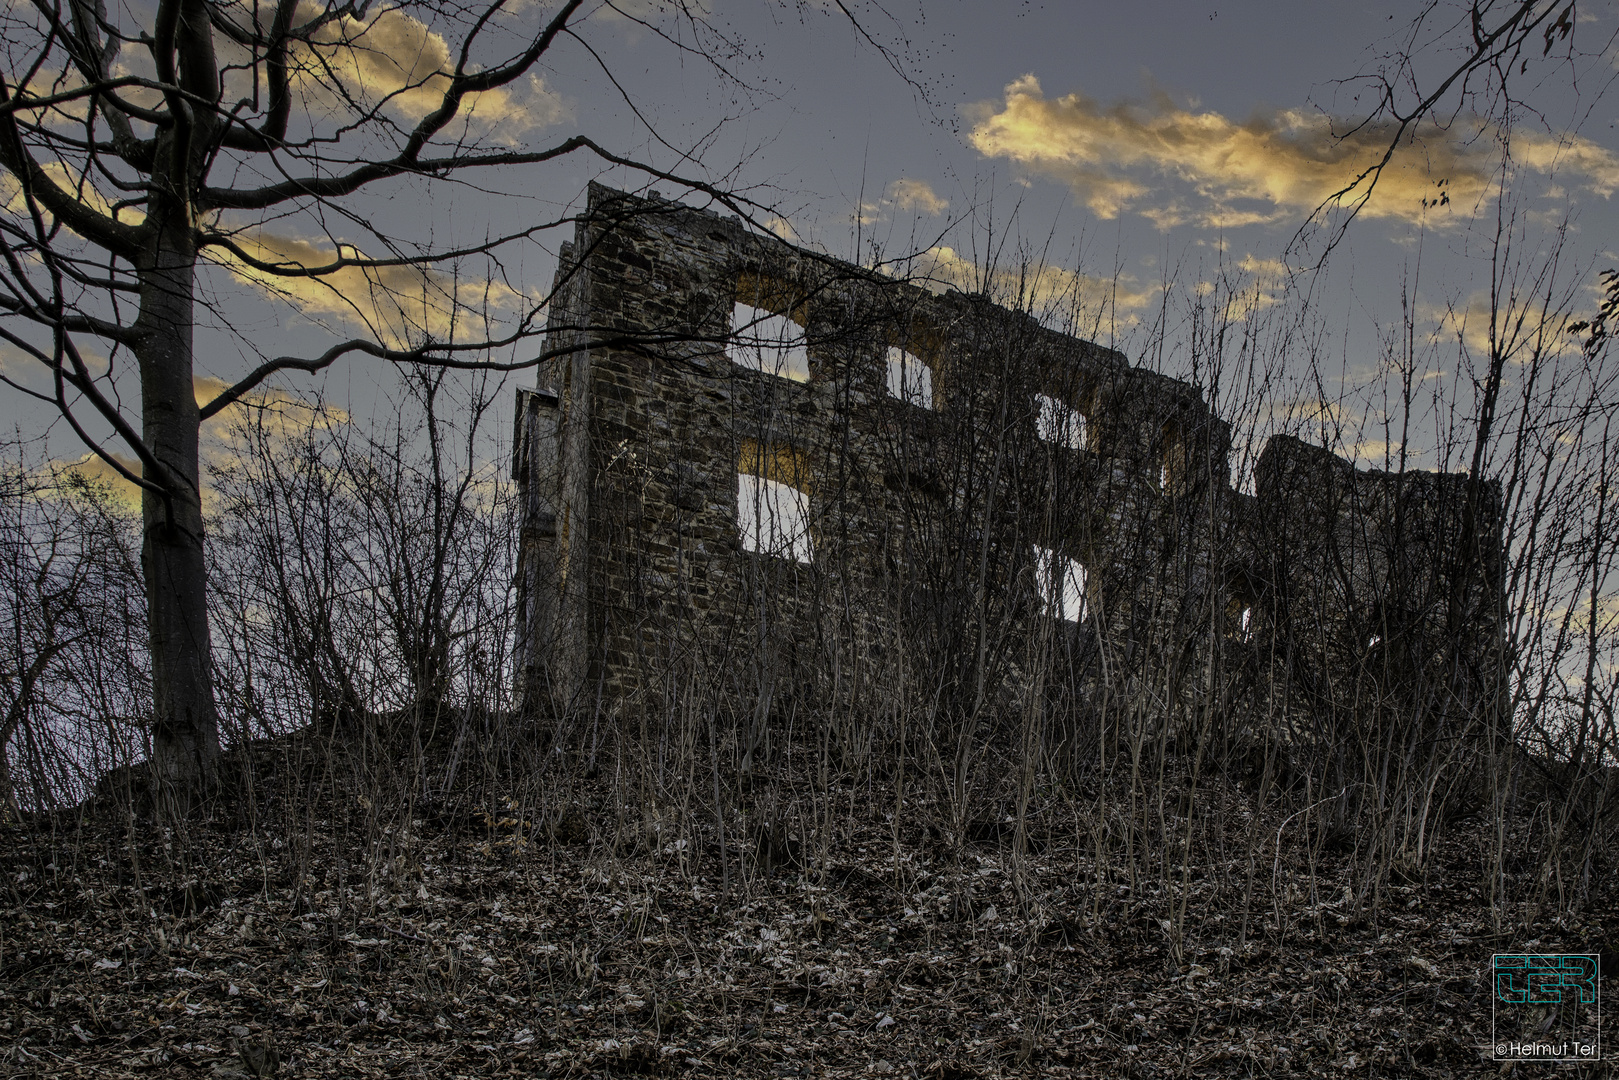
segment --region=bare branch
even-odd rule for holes
[[[199,247],[220,247],[228,251],[238,260],[252,269],[282,277],[317,277],[329,275],[347,269],[377,269],[408,266],[420,267],[479,254],[487,254],[502,246],[524,239],[530,239],[576,218],[562,218],[462,248],[383,259],[344,256],[339,247],[339,256],[330,262],[315,266],[283,262],[270,262],[251,254],[231,237],[220,233],[204,232],[199,239]]]
[[[731,340],[729,334],[713,337],[673,331],[666,333],[611,333],[588,327],[551,327],[555,330],[598,334],[590,340],[545,349],[528,358],[511,362],[459,360],[454,357],[471,353],[486,353],[510,347],[532,336],[527,332],[518,332],[504,338],[455,344],[431,343],[411,350],[388,349],[368,339],[355,339],[341,343],[314,358],[280,357],[259,365],[254,371],[200,408],[201,418],[207,420],[237,401],[277,372],[290,370],[312,373],[325,369],[344,356],[357,352],[398,364],[420,364],[452,370],[507,372],[531,369],[551,359],[583,349],[622,348],[648,352],[656,345],[709,342],[719,346]]]
[[[1342,135],[1346,139],[1384,115],[1397,123],[1380,158],[1318,204],[1289,243],[1287,251],[1295,250],[1309,229],[1331,208],[1348,205],[1348,214],[1333,227],[1321,257],[1325,259],[1369,201],[1383,173],[1397,151],[1418,126],[1435,112],[1459,81],[1463,83],[1475,72],[1491,67],[1507,56],[1515,57],[1522,44],[1558,10],[1556,4],[1537,10],[1543,0],[1517,0],[1510,14],[1490,32],[1483,31],[1481,9],[1475,4],[1472,11],[1472,48],[1464,60],[1449,72],[1437,87],[1404,111],[1399,107],[1397,80],[1383,76],[1379,104],[1369,115]],[[1402,57],[1402,70],[1409,72],[1412,55]]]
[[[128,259],[133,259],[141,248],[144,232],[141,227],[126,225],[94,210],[58,187],[28,152],[24,145],[14,115],[9,112],[0,112],[0,162],[17,177],[27,198],[36,199],[50,213],[80,235]],[[10,102],[11,95],[5,79],[0,76],[0,109]]]
[[[605,161],[703,193],[752,222],[749,210],[766,211],[768,207],[730,191],[700,180],[679,175],[638,160],[610,152],[586,136],[576,135],[546,150],[498,152],[406,162],[402,156],[384,162],[363,165],[339,177],[306,177],[256,189],[208,189],[204,195],[209,206],[221,209],[262,209],[293,199],[329,199],[348,195],[377,180],[405,175],[441,177],[463,169],[540,164],[585,149]]]

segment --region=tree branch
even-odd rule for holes
[[[1473,14],[1472,51],[1432,92],[1422,98],[1407,112],[1402,112],[1395,101],[1395,83],[1385,77],[1379,107],[1345,134],[1346,139],[1382,114],[1397,120],[1397,127],[1380,159],[1321,201],[1289,243],[1288,251],[1300,242],[1306,229],[1331,206],[1344,204],[1346,197],[1355,194],[1346,218],[1333,229],[1326,249],[1330,252],[1369,200],[1384,170],[1409,132],[1434,110],[1457,82],[1519,48],[1534,30],[1551,17],[1557,6],[1553,3],[1531,20],[1539,0],[1518,0],[1516,10],[1492,31],[1484,34],[1477,7]]]
[[[37,200],[44,208],[78,234],[131,261],[140,251],[144,234],[142,227],[125,225],[92,209],[57,186],[31,156],[24,145],[14,115],[8,111],[0,111],[0,161],[18,180],[26,197]],[[6,81],[0,76],[0,110],[13,99]]]
[[[414,162],[422,149],[432,137],[455,117],[466,94],[486,91],[506,84],[518,78],[538,61],[582,4],[584,0],[568,0],[524,54],[507,64],[481,72],[468,74],[465,70],[471,40],[501,6],[504,0],[495,0],[481,15],[463,45],[456,72],[444,94],[439,108],[422,119],[412,133],[400,157],[404,162]]]
[[[53,327],[59,325],[71,332],[87,333],[124,344],[132,344],[142,336],[139,330],[87,315],[71,315],[55,316],[40,311],[35,307],[18,299],[0,296],[0,310],[25,318],[40,325]]]
[[[324,369],[345,355],[358,352],[394,363],[414,363],[455,370],[507,372],[529,369],[556,357],[583,349],[612,348],[645,349],[659,344],[722,343],[730,341],[730,334],[710,337],[683,332],[657,333],[607,333],[582,343],[577,342],[546,349],[527,359],[509,362],[457,360],[446,354],[488,352],[508,347],[535,334],[521,331],[502,339],[456,344],[430,344],[411,350],[388,349],[368,339],[354,339],[334,346],[315,358],[280,357],[263,363],[247,376],[200,408],[201,419],[208,419],[239,400],[273,374],[286,369],[313,373]],[[589,327],[553,327],[551,330],[593,332]]]
[[[297,263],[269,262],[249,253],[230,236],[211,232],[203,233],[198,240],[199,247],[220,247],[228,251],[237,259],[253,269],[278,276],[311,278],[325,276],[347,269],[377,269],[406,266],[419,267],[479,254],[487,254],[500,247],[551,229],[576,218],[564,218],[535,225],[520,231],[464,248],[389,259],[351,258],[341,255],[341,244],[336,260],[316,266],[306,266]]]
[[[263,209],[295,198],[325,199],[345,196],[374,181],[405,175],[440,177],[465,169],[540,164],[586,148],[604,161],[623,166],[704,194],[753,223],[751,210],[767,210],[763,205],[707,183],[663,170],[643,162],[610,152],[586,136],[576,135],[548,149],[533,152],[511,151],[406,162],[402,155],[385,162],[365,164],[346,174],[334,177],[305,177],[255,189],[206,189],[205,197],[209,206],[219,209]]]

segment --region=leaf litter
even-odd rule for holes
[[[354,797],[337,794],[296,826],[265,804],[255,822],[191,823],[185,833],[104,809],[0,826],[0,1077],[570,1077],[642,1075],[739,1078],[893,1076],[945,1080],[1021,1076],[1474,1076],[1484,1071],[1491,1010],[1484,972],[1500,938],[1479,890],[1484,828],[1454,830],[1437,845],[1422,878],[1357,903],[1349,859],[1279,841],[1274,867],[1202,834],[1189,848],[1164,845],[1158,875],[1091,841],[1081,797],[1066,829],[978,829],[984,843],[951,835],[940,807],[869,784],[826,788],[817,828],[760,827],[762,798],[731,813],[724,868],[713,819],[624,839],[627,804],[602,785],[579,784],[525,816],[519,798],[495,798],[470,813],[415,807],[362,829],[335,811]],[[1606,936],[1599,921],[1547,915],[1510,935],[1542,951],[1573,951]],[[1233,789],[1210,795],[1242,834],[1241,812],[1286,817]]]

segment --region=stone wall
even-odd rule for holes
[[[1228,429],[1191,385],[1130,366],[1122,354],[1058,333],[975,295],[930,292],[754,233],[710,212],[592,187],[588,214],[563,252],[538,389],[520,392],[513,465],[525,503],[519,588],[524,702],[536,714],[654,723],[682,709],[713,709],[758,732],[772,716],[896,715],[925,701],[928,717],[971,726],[1041,711],[1063,724],[1121,709],[1138,732],[1208,704],[1211,668],[1225,651],[1267,655],[1247,668],[1270,673],[1284,650],[1292,673],[1328,672],[1362,631],[1362,597],[1377,597],[1384,622],[1435,632],[1434,596],[1464,595],[1465,618],[1445,615],[1451,663],[1479,674],[1499,662],[1499,538],[1493,489],[1457,503],[1455,477],[1369,475],[1292,440],[1273,440],[1261,460],[1258,500],[1231,491]],[[1442,587],[1433,553],[1454,537],[1465,506],[1489,505],[1470,535],[1485,557],[1447,563],[1460,588]],[[1384,641],[1416,641],[1413,628],[1384,633]],[[1328,596],[1341,563],[1346,592]],[[756,524],[775,510],[783,528]]]

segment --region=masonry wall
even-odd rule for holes
[[[658,724],[682,709],[713,709],[762,734],[772,717],[896,716],[926,701],[927,722],[971,727],[1038,713],[1072,725],[1113,710],[1139,733],[1209,705],[1209,667],[1222,650],[1275,651],[1280,634],[1310,633],[1316,658],[1293,667],[1327,671],[1359,608],[1347,605],[1340,624],[1307,627],[1300,615],[1356,532],[1374,518],[1385,554],[1355,562],[1348,579],[1369,596],[1433,563],[1427,553],[1399,547],[1406,519],[1429,521],[1432,547],[1460,511],[1448,504],[1422,519],[1417,495],[1384,496],[1386,483],[1275,440],[1262,463],[1258,500],[1232,493],[1228,473],[1229,431],[1188,384],[1130,367],[1122,354],[1042,328],[1033,319],[964,293],[935,294],[753,233],[716,214],[593,187],[589,214],[564,252],[547,344],[559,354],[521,396],[514,466],[526,500],[519,590],[525,701],[535,713]],[[745,550],[739,520],[739,472],[790,485],[808,498],[810,559]],[[733,306],[739,301],[790,318],[807,340],[806,368],[791,379],[734,362]],[[1499,625],[1499,560],[1457,565],[1473,596],[1454,651],[1479,670]],[[1038,581],[1039,549],[1085,568],[1084,619],[1054,609],[1060,583]],[[905,349],[929,368],[931,407],[889,390],[889,348]],[[1085,418],[1082,447],[1042,429],[1042,397]],[[1304,521],[1333,522],[1343,545],[1311,544]]]
[[[1286,436],[1268,442],[1256,467],[1263,542],[1255,556],[1270,587],[1265,606],[1268,638],[1291,646],[1278,659],[1303,712],[1318,716],[1350,712],[1374,702],[1392,703],[1420,724],[1439,729],[1486,713],[1494,723],[1504,722],[1504,627],[1500,493],[1495,482],[1472,483],[1466,475],[1358,470],[1325,450]]]

